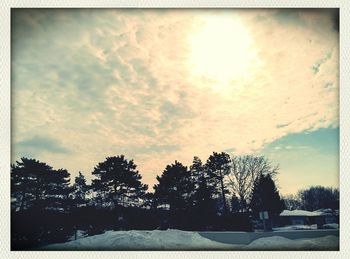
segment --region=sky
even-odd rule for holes
[[[34,158],[47,163],[55,168],[67,168],[73,179],[80,171],[90,180],[94,166],[111,156],[123,154],[137,164],[143,182],[152,187],[156,182],[156,175],[161,175],[166,165],[178,160],[189,167],[194,156],[198,156],[205,162],[212,152],[227,152],[232,155],[263,155],[280,168],[277,183],[281,194],[295,193],[300,189],[315,185],[338,187],[339,183],[339,32],[335,9],[120,9],[14,9],[12,13],[11,51],[12,59],[12,163],[24,156]]]

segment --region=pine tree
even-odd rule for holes
[[[196,211],[204,216],[206,214],[215,212],[215,201],[214,197],[217,192],[213,182],[201,161],[198,157],[194,157],[193,162],[190,168],[190,172],[193,180],[194,186],[193,204],[194,204]]]
[[[46,206],[52,208],[52,209],[65,210],[69,209],[70,205],[69,196],[71,192],[71,189],[69,185],[70,181],[70,175],[66,169],[60,169],[56,170],[53,170],[47,180],[46,185],[46,191],[47,190],[44,194]]]
[[[214,181],[215,187],[220,191],[223,204],[223,211],[224,213],[228,213],[227,203],[226,199],[226,195],[228,191],[225,184],[224,183],[225,176],[227,176],[230,172],[230,157],[227,153],[221,152],[223,153],[219,153],[213,152],[213,153],[208,159],[206,165],[206,169],[209,174],[210,178]]]
[[[17,211],[30,208],[34,206],[38,207],[38,209],[63,209],[65,202],[68,198],[70,190],[69,188],[70,174],[64,169],[55,170],[50,166],[45,163],[34,160],[36,159],[21,158],[21,161],[16,161],[16,163],[11,166],[11,188],[12,208]]]
[[[189,171],[188,171],[187,167],[176,161],[171,165],[167,165],[161,176],[157,176],[156,178],[159,183],[154,186],[155,194],[154,194],[157,204],[160,205],[169,206],[171,210],[185,210],[192,206],[192,198],[194,186],[191,180],[191,176]]]
[[[282,212],[285,207],[284,203],[280,196],[275,184],[271,176],[268,174],[266,175],[261,175],[257,180],[254,185],[250,206],[254,216],[258,217],[260,211],[268,211],[270,216],[275,216]]]
[[[120,205],[125,206],[134,204],[138,204],[148,187],[147,185],[141,183],[141,176],[136,168],[137,167],[133,160],[128,161],[122,154],[121,156],[107,157],[105,161],[98,164],[92,173],[97,179],[92,179],[92,186],[94,191],[101,194],[105,197],[107,202],[112,202],[116,206]]]
[[[76,206],[77,207],[86,206],[87,201],[87,197],[86,197],[89,191],[89,187],[86,183],[86,180],[84,176],[80,171],[79,174],[76,178],[75,176],[75,181],[73,185],[72,198],[73,196],[74,203]]]

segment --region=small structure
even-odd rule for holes
[[[323,225],[326,224],[338,223],[339,221],[339,217],[336,212],[331,210],[332,209],[321,209],[316,211],[294,210],[285,210],[281,213],[280,213],[278,222],[280,226],[297,225],[310,225],[317,224],[318,229],[319,228],[323,228]]]
[[[268,211],[263,211],[259,212],[259,217],[260,219],[263,223],[264,231],[267,231],[272,230],[271,220],[269,220],[269,216]]]

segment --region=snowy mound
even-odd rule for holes
[[[274,231],[280,231],[297,230],[316,230],[317,228],[317,224],[312,224],[314,225],[294,225],[283,227],[281,227],[273,228]]]
[[[331,224],[325,224],[324,223],[323,228],[328,229],[339,229],[339,224],[333,223],[329,223]]]
[[[281,214],[280,212],[280,216],[320,216],[324,213],[321,211],[313,211],[297,210],[284,210]]]
[[[331,250],[335,250],[339,248],[339,237],[333,236],[327,236],[318,238],[304,239],[299,239],[293,240],[279,236],[273,236],[271,237],[261,238],[254,241],[249,244],[245,249],[258,250],[323,250],[327,249]]]
[[[339,237],[333,236],[328,236],[317,238],[299,239],[293,240],[279,236],[266,237],[255,240],[248,245],[236,244],[227,244],[214,241],[200,236],[197,232],[193,232],[176,230],[169,230],[163,231],[159,230],[147,231],[140,231],[133,230],[129,231],[108,231],[103,234],[82,238],[77,240],[64,243],[49,245],[41,248],[41,250],[339,250]]]
[[[108,231],[103,234],[88,237],[64,243],[49,245],[42,248],[45,250],[198,250],[202,249],[213,250],[217,250],[234,249],[235,245],[224,244],[207,239],[194,232],[175,230],[169,230],[163,231],[159,230],[147,231],[142,231],[132,230],[130,231]]]

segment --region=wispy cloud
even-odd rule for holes
[[[15,143],[15,147],[19,149],[19,153],[28,154],[39,154],[43,152],[56,153],[62,153],[69,154],[70,152],[68,149],[62,146],[61,145],[58,140],[51,138],[47,137],[35,136],[34,137]]]
[[[51,153],[70,150],[76,154],[62,164],[74,173],[83,170],[89,172],[97,162],[109,155],[124,153],[134,159],[150,184],[166,165],[176,159],[189,163],[195,154],[205,159],[212,151],[231,150],[238,154],[260,151],[266,144],[289,134],[338,126],[338,32],[334,29],[333,16],[326,12],[263,10],[149,10],[128,9],[26,10],[20,9],[13,12],[12,48],[13,52],[12,82],[13,90],[13,138],[15,147],[31,147],[42,152],[42,157],[49,163],[56,159]],[[251,49],[259,63],[251,67],[247,78],[234,79],[215,90],[213,86],[221,83],[209,77],[193,75],[190,62],[191,50],[190,39],[202,26],[201,20],[211,15],[224,15],[237,16],[253,43]],[[52,142],[32,136],[50,136],[58,142]]]

